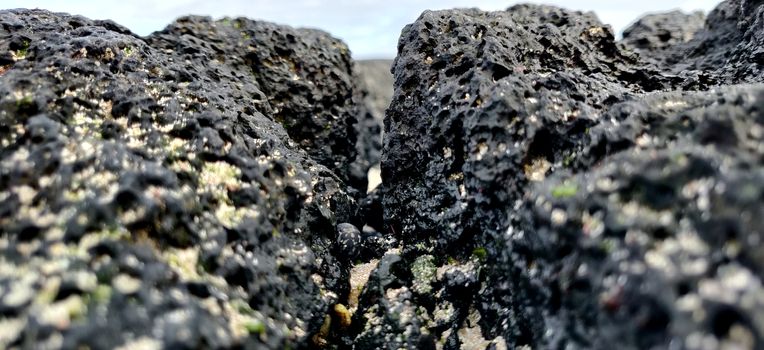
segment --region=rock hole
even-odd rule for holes
[[[446,70],[445,74],[447,77],[460,76],[466,73],[472,69],[474,64],[470,61],[468,60],[463,62],[459,65],[450,69]]]
[[[28,242],[33,240],[39,237],[41,232],[40,228],[35,225],[31,224],[27,224],[20,230],[17,236],[18,240],[22,242]]]
[[[723,307],[715,312],[711,320],[711,327],[714,334],[717,338],[725,338],[729,333],[731,329],[734,325],[739,325],[746,326],[748,322],[743,317],[738,311],[730,307]]]
[[[688,294],[691,290],[691,286],[689,282],[685,281],[678,283],[676,290],[678,296],[683,296]]]
[[[494,81],[498,81],[510,75],[512,71],[508,68],[500,64],[495,63],[490,65],[490,69],[492,73],[492,77]]]

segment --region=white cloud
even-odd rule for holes
[[[1,5],[6,8],[24,7],[29,8],[40,8],[83,15],[94,19],[111,19],[142,35],[161,29],[177,17],[188,14],[209,15],[213,17],[232,16],[243,16],[296,26],[321,28],[345,40],[357,58],[392,57],[395,53],[398,37],[403,26],[414,21],[423,10],[462,7],[477,7],[487,10],[497,10],[509,7],[513,1],[499,0],[260,0],[169,0],[101,1],[97,2],[82,0],[59,1],[55,0],[4,0]],[[578,10],[595,11],[603,22],[610,24],[619,32],[645,11],[664,11],[674,9],[710,11],[718,0],[547,0],[542,2]]]

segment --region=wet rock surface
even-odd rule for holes
[[[758,349],[764,347],[762,221],[764,214],[764,87],[761,72],[764,3],[748,0],[730,0],[705,17],[675,12],[645,16],[628,29],[621,41],[593,15],[546,6],[518,5],[503,11],[456,10],[428,11],[403,31],[393,70],[396,89],[386,98],[384,61],[354,64],[345,45],[325,33],[243,19],[182,18],[144,39],[115,23],[37,10],[0,10],[0,348],[303,348],[408,349],[615,348]],[[373,189],[366,180],[380,160],[383,184]],[[384,148],[380,151],[381,118],[384,112]]]
[[[645,348],[761,348],[764,327],[760,322],[761,275],[762,185],[764,87],[761,83],[761,16],[764,6],[754,1],[725,1],[699,26],[700,16],[675,13],[649,16],[635,23],[621,42],[592,15],[545,6],[521,5],[497,12],[470,10],[429,11],[403,30],[394,67],[395,93],[386,117],[382,166],[384,221],[389,232],[402,241],[394,274],[380,268],[369,280],[394,278],[361,299],[356,331],[360,339],[371,339],[371,334],[430,348]]]

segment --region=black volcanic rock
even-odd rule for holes
[[[484,325],[488,334],[504,335],[509,336],[490,319],[526,325],[526,342],[552,347],[573,346],[591,348],[662,348],[671,343],[694,349],[700,341],[751,349],[760,347],[763,324],[758,321],[761,305],[746,296],[764,293],[761,283],[762,257],[758,234],[764,227],[758,218],[764,213],[760,201],[762,194],[762,145],[764,85],[723,87],[704,92],[672,92],[652,94],[613,105],[601,124],[590,129],[593,142],[583,154],[597,161],[596,166],[561,170],[544,181],[530,186],[523,198],[524,205],[508,215],[514,223],[506,231],[506,242],[487,280],[504,286],[481,294],[479,299],[488,320]],[[520,303],[514,312],[496,307],[508,299],[519,303],[517,295],[534,296],[538,304]],[[627,150],[599,156],[603,144],[633,143]],[[545,328],[543,335],[532,330]]]
[[[402,242],[395,281],[363,298],[358,310],[374,310],[358,316],[357,339],[369,339],[369,334],[443,349],[472,348],[700,348],[704,343],[720,347],[761,348],[764,329],[758,298],[762,293],[761,239],[762,187],[764,85],[734,85],[761,82],[761,17],[764,7],[760,2],[739,0],[722,2],[699,31],[693,15],[666,14],[640,20],[622,43],[591,14],[545,6],[521,5],[497,13],[474,10],[428,11],[403,31],[394,68],[396,90],[385,120],[382,199],[386,228]],[[403,310],[417,310],[406,317],[390,318]],[[397,326],[373,328],[392,320]],[[671,27],[669,41],[659,39]],[[406,331],[408,325],[418,325],[417,332]]]
[[[0,10],[0,348],[129,348],[580,349],[764,349],[763,225],[764,205],[764,85],[762,81],[762,1],[727,0],[706,17],[676,12],[650,15],[635,22],[620,41],[594,15],[547,6],[519,5],[504,11],[455,10],[429,11],[403,30],[393,70],[396,85],[388,108],[383,62],[353,63],[346,46],[326,33],[243,19],[182,18],[145,39],[114,23],[38,10]],[[367,176],[380,160],[384,184],[367,193]],[[380,117],[386,107],[384,147],[380,154]]]
[[[296,29],[286,26],[240,18],[214,21],[207,17],[190,16],[181,18],[161,32],[154,33],[147,39],[150,44],[156,47],[175,51],[190,57],[199,58],[201,51],[188,45],[202,46],[209,51],[206,57],[234,67],[243,74],[237,78],[259,85],[268,95],[256,95],[247,98],[255,101],[268,102],[270,117],[283,125],[290,137],[317,162],[332,170],[345,182],[362,191],[366,191],[366,173],[369,167],[363,158],[366,145],[357,143],[359,139],[366,142],[367,135],[358,135],[368,131],[364,128],[363,91],[358,85],[360,80],[354,71],[349,50],[345,44],[322,31],[310,29]],[[370,130],[378,137],[380,130]]]
[[[644,16],[623,31],[623,41],[632,47],[637,49],[643,56],[655,56],[659,59],[665,57],[665,49],[673,48],[680,44],[686,43],[693,39],[696,33],[704,27],[705,21],[705,15],[701,12],[697,12],[690,14],[679,11],[672,11],[672,12],[653,14]]]
[[[242,19],[214,22],[204,18],[187,17],[144,39],[113,23],[39,10],[0,11],[0,293],[0,347],[125,348],[301,348],[311,345],[311,335],[319,330],[332,304],[347,293],[348,264],[333,257],[336,224],[357,221],[359,192],[366,184],[346,171],[355,159],[356,120],[362,91],[356,87],[346,46],[322,32],[300,30]]]
[[[709,14],[705,28],[697,33],[692,41],[685,46],[680,47],[671,58],[678,63],[672,68],[676,73],[692,69],[708,71],[718,71],[720,83],[733,84],[741,82],[758,83],[764,79],[764,34],[764,8],[758,0],[723,1],[714,11]]]

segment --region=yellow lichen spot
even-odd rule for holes
[[[248,217],[252,218],[256,218],[259,214],[258,212],[250,208],[246,207],[240,207],[238,208],[226,203],[221,203],[215,212],[216,217],[223,225],[227,227],[232,228],[236,226]]]
[[[597,36],[601,36],[605,34],[605,31],[603,27],[598,26],[594,26],[587,29],[586,32],[589,36],[593,36],[593,37]]]
[[[187,153],[186,151],[187,141],[179,138],[172,138],[162,137],[162,149],[156,151],[161,151],[163,150],[166,155],[176,158],[183,155]],[[161,125],[157,129],[164,132]]]
[[[545,179],[547,172],[551,169],[552,165],[547,159],[543,157],[539,157],[524,165],[524,172],[527,179],[531,181],[538,182],[542,181]]]
[[[63,196],[65,200],[72,202],[78,202],[82,201],[85,197],[86,193],[83,189],[74,189],[72,190],[66,190],[63,192]]]
[[[323,323],[318,333],[313,336],[312,340],[315,345],[321,348],[325,347],[329,344],[326,338],[328,338],[331,327],[331,317],[328,315],[326,315]]]
[[[350,326],[352,322],[352,313],[342,304],[336,304],[334,307],[334,313],[338,320],[341,327],[346,328]]]
[[[23,60],[27,57],[29,45],[30,43],[26,40],[23,47],[18,50],[12,51],[11,50],[12,59],[15,61]]]
[[[201,276],[199,274],[197,269],[199,252],[196,248],[180,249],[171,248],[164,251],[163,254],[164,259],[167,263],[178,275],[182,281],[197,281],[201,280]]]
[[[111,48],[106,48],[103,55],[102,55],[101,59],[105,61],[110,61],[114,59],[115,57],[115,55]]]
[[[238,179],[241,173],[240,169],[226,162],[219,161],[217,162],[209,162],[204,164],[201,174],[201,181],[203,185],[216,187],[223,186],[235,186],[239,184],[239,180]]]
[[[131,57],[134,53],[134,49],[133,47],[128,45],[129,46],[125,46],[122,50],[126,58],[127,57]]]
[[[50,324],[60,328],[67,328],[72,322],[81,318],[87,313],[87,307],[80,296],[72,295],[65,299],[42,308],[38,319],[45,324]]]
[[[70,244],[68,247],[70,255],[82,258],[86,258],[90,256],[89,250],[99,244],[107,240],[116,241],[129,239],[131,235],[129,231],[123,227],[119,226],[102,228],[101,230],[88,233],[81,237],[81,238],[77,244]]]
[[[175,160],[170,166],[171,169],[176,172],[190,172],[194,169],[192,165],[188,162],[186,161]]]
[[[231,201],[228,197],[228,190],[240,188],[242,184],[239,179],[242,170],[228,163],[219,161],[205,163],[200,174],[200,187],[210,193],[219,201],[218,206],[215,210],[215,215],[225,226],[230,227],[236,226],[248,213],[232,205]]]
[[[35,298],[35,303],[41,305],[47,305],[54,301],[57,294],[61,285],[61,279],[55,276],[50,278],[43,284],[42,288]]]
[[[457,173],[453,173],[449,175],[448,179],[451,181],[460,181],[464,179],[464,175],[463,172],[459,172]]]

